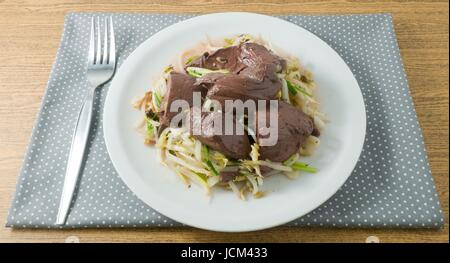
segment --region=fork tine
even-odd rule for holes
[[[113,20],[111,15],[109,18],[109,36],[110,40],[109,45],[110,43],[109,52],[109,64],[112,64],[114,67],[116,62],[116,57],[115,40],[113,24]]]
[[[102,63],[101,59],[101,45],[100,22],[99,18],[98,16],[96,20],[97,38],[97,42],[96,59],[96,64],[100,64]]]
[[[104,20],[104,36],[103,41],[104,39],[103,50],[103,62],[104,64],[108,64],[108,20],[106,17]]]
[[[91,29],[90,42],[88,58],[88,64],[94,64],[95,58],[95,36],[94,21],[94,17],[92,17],[91,24]]]

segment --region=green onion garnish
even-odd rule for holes
[[[158,92],[154,92],[155,99],[156,103],[156,106],[159,108],[161,104],[161,97]]]
[[[209,147],[207,145],[203,145],[203,149],[202,147],[204,158],[205,160],[209,160]]]
[[[291,167],[295,170],[299,170],[304,171],[311,173],[316,173],[317,171],[317,169],[313,167],[311,167],[307,164],[299,162],[295,162]]]
[[[214,175],[218,176],[219,174],[218,172],[212,163],[209,158],[209,147],[207,145],[203,145],[203,150],[204,160],[208,167],[210,168]]]
[[[200,173],[196,173],[195,171],[195,173],[202,181],[207,182],[207,178],[206,175]]]
[[[217,171],[210,160],[207,160],[206,163],[207,165],[216,176],[219,175],[218,171]]]
[[[286,80],[288,89],[291,94],[295,95],[297,94],[297,90],[296,89],[290,82]]]
[[[196,57],[197,56],[193,56],[189,57],[185,63],[185,65],[187,65],[193,61]]]
[[[152,123],[151,122],[149,118],[147,118],[146,121],[147,134],[149,135],[153,135],[153,130],[154,128]]]
[[[172,71],[174,70],[172,69],[174,69],[172,65],[170,65],[164,69],[164,73],[168,73]]]
[[[188,74],[193,77],[198,78],[196,77],[200,77],[203,75],[201,74],[191,67],[189,67],[186,69]]]
[[[186,70],[189,75],[196,78],[201,77],[209,73],[229,73],[229,71],[227,70],[212,70],[204,68],[194,67],[187,67]]]
[[[290,81],[286,80],[288,88],[289,91],[294,95],[296,95],[298,91],[299,92],[300,92],[307,96],[312,97],[312,94],[308,93],[305,89],[299,86],[293,85]]]
[[[224,47],[225,47],[225,48],[230,46],[233,45],[234,41],[233,40],[229,38],[225,38],[224,40],[226,44]]]
[[[294,154],[290,156],[287,160],[283,162],[283,165],[285,165],[289,166],[294,160],[294,159],[297,155],[298,154]]]

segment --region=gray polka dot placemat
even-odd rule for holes
[[[309,30],[324,40],[340,54],[355,74],[363,93],[367,111],[367,134],[364,149],[355,170],[342,188],[327,202],[309,214],[288,224],[294,226],[381,227],[403,227],[438,228],[443,225],[443,217],[428,163],[421,131],[410,94],[396,39],[391,16],[387,14],[368,15],[306,16],[291,15],[280,17]],[[91,14],[81,13],[71,13],[66,16],[62,39],[52,71],[19,178],[16,192],[7,221],[7,226],[21,228],[56,228],[55,222],[72,135],[78,113],[88,85],[85,74]],[[94,123],[85,167],[66,227],[75,228],[100,227],[143,227],[172,226],[180,224],[158,213],[138,199],[125,185],[118,176],[109,158],[102,134],[102,108],[108,89],[107,85],[97,93]],[[112,14],[115,24],[119,66],[135,48],[153,34],[170,25],[193,16],[191,15],[127,14]]]

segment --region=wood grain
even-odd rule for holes
[[[0,227],[0,242],[63,242],[69,236],[77,236],[81,242],[283,242],[364,242],[369,235],[377,235],[382,242],[448,242],[449,171],[448,154],[449,59],[449,1],[370,1],[366,2],[337,0],[333,1],[310,0],[302,1],[292,1],[254,0],[245,2],[237,0],[194,0],[186,1],[176,0],[164,1],[70,0],[66,1],[50,0],[37,1],[29,0],[0,0],[0,173],[2,180],[0,184],[0,225],[4,225],[10,203],[15,187],[18,173],[45,88],[59,42],[65,13],[75,11],[185,13],[202,13],[226,11],[247,11],[271,14],[299,13],[304,14],[342,14],[388,12],[393,14],[395,27],[413,98],[424,135],[433,175],[445,215],[445,228],[441,230],[348,229],[298,228],[281,227],[257,232],[235,234],[217,233],[188,228],[173,228],[130,230],[66,230],[62,231],[48,230],[13,230]]]

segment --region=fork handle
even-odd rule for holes
[[[91,124],[95,92],[95,88],[90,88],[81,108],[77,121],[73,136],[68,160],[66,170],[63,188],[56,223],[58,225],[64,225],[66,220],[79,175],[82,167],[83,159],[89,135]]]

